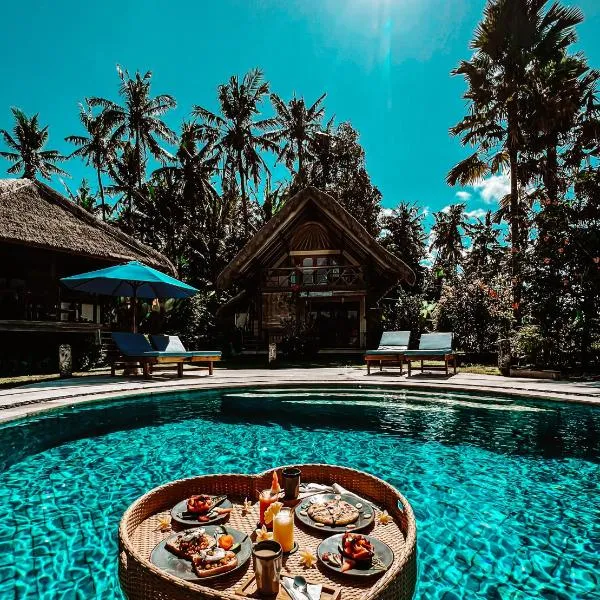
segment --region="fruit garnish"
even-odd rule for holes
[[[379,514],[377,518],[379,523],[385,525],[389,523],[393,520],[391,516],[388,514],[387,510],[385,510],[380,514]]]
[[[316,564],[317,558],[314,553],[310,550],[301,550],[299,554],[300,556],[300,564],[307,568],[311,568]]]
[[[267,530],[265,526],[263,525],[260,529],[256,529],[255,531],[256,535],[256,542],[269,540],[273,538],[273,534]]]
[[[283,506],[283,503],[279,502],[273,502],[266,510],[264,514],[264,521],[268,524],[272,522],[274,517],[278,514]]]
[[[225,550],[229,550],[233,547],[234,543],[234,539],[232,535],[226,534],[220,536],[218,542],[219,547]]]
[[[279,484],[277,473],[276,471],[273,471],[271,489],[270,488],[271,494],[272,495],[277,495],[281,492],[281,488]]]

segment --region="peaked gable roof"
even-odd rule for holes
[[[175,267],[167,258],[155,250],[126,234],[116,227],[100,220],[42,182],[26,179],[0,179],[0,241],[15,243],[117,262],[137,260],[176,276]]]
[[[399,258],[382,247],[352,215],[339,203],[332,197],[314,187],[307,187],[296,194],[285,203],[282,209],[278,212],[252,237],[217,278],[217,287],[226,288],[249,268],[253,260],[263,249],[272,244],[291,221],[306,207],[311,204],[335,223],[358,245],[373,258],[383,272],[398,281],[403,280],[412,285],[415,281],[415,275],[412,269]]]

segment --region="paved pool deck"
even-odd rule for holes
[[[141,394],[150,394],[197,389],[303,385],[363,385],[501,394],[513,395],[535,399],[600,405],[600,381],[588,382],[574,382],[531,379],[462,373],[447,377],[439,373],[414,373],[409,379],[405,374],[401,377],[396,369],[388,369],[382,373],[375,371],[368,376],[364,367],[351,366],[328,368],[250,369],[215,369],[214,376],[208,376],[207,371],[191,369],[184,372],[184,377],[178,380],[172,372],[160,372],[150,381],[137,377],[111,377],[107,375],[90,376],[42,382],[10,389],[0,390],[0,422],[14,419],[42,411],[80,403]]]

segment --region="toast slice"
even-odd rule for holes
[[[226,573],[234,569],[238,566],[238,560],[236,554],[231,551],[225,551],[219,548],[201,552],[192,557],[192,561],[193,569],[197,576],[201,578]]]
[[[165,547],[171,552],[182,559],[191,560],[194,555],[212,548],[216,543],[214,537],[208,535],[203,528],[196,528],[182,532],[175,537],[167,540]]]

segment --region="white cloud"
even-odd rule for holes
[[[472,186],[480,195],[484,202],[491,204],[498,201],[510,192],[510,180],[508,176],[504,174],[502,175],[493,175],[476,183]]]
[[[485,216],[487,212],[486,210],[480,208],[478,209],[474,209],[470,211],[465,211],[465,217],[470,220],[479,219],[483,219]]]
[[[461,200],[465,200],[465,201],[471,198],[472,194],[470,192],[464,191],[457,191],[455,196]]]
[[[449,212],[453,205],[447,205],[441,209],[441,212],[448,214]]]

